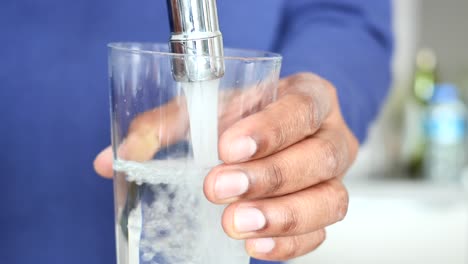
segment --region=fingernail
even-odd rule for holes
[[[246,174],[242,172],[238,171],[228,172],[222,173],[218,175],[216,180],[214,189],[216,197],[221,200],[230,198],[242,195],[248,190],[249,184],[249,180]]]
[[[262,253],[263,254],[271,252],[274,249],[275,245],[275,241],[271,238],[260,238],[258,239],[254,239],[253,243],[254,247],[254,251],[258,253]]]
[[[230,162],[234,162],[243,161],[249,158],[254,155],[257,150],[257,145],[255,141],[250,137],[244,137],[237,139],[232,142],[228,151],[228,158]]]
[[[245,233],[255,231],[262,229],[266,225],[266,221],[265,217],[261,211],[255,208],[237,208],[234,215],[234,225],[237,232],[241,233]]]

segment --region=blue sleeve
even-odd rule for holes
[[[361,142],[365,139],[369,123],[375,118],[386,95],[391,81],[391,72],[390,67],[393,48],[393,38],[391,22],[391,0],[287,0],[285,6],[284,15],[279,36],[275,50],[284,56],[282,75],[288,75],[300,72],[313,72],[332,82],[337,89],[343,115],[347,123]]]

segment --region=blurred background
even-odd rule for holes
[[[466,125],[468,90],[468,33],[466,35],[468,0],[394,0],[395,13],[394,28],[396,39],[396,52],[394,58],[394,82],[385,107],[379,118],[372,126],[369,139],[363,147],[356,163],[346,179],[351,198],[351,203],[346,220],[329,228],[326,243],[317,251],[292,263],[452,263],[468,263],[468,201],[465,190],[468,180],[468,171],[466,167]]]

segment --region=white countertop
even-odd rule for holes
[[[468,197],[461,187],[453,186],[439,186],[428,183],[413,181],[381,181],[372,181],[351,182],[347,184],[350,194],[350,206],[346,220],[327,229],[327,240],[317,251],[289,263],[296,264],[314,263],[319,264],[337,263],[382,264],[412,264],[416,263],[433,264],[468,264]]]

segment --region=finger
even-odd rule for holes
[[[223,227],[226,233],[233,238],[240,239],[266,237],[287,236],[298,235],[316,231],[343,219],[346,214],[348,206],[348,194],[342,183],[338,179],[333,179],[299,192],[281,197],[245,202],[239,202],[232,204],[225,209],[222,220]]]
[[[285,148],[311,135],[317,131],[324,120],[330,112],[333,99],[333,94],[331,86],[326,82],[312,74],[303,74],[291,77],[282,81],[281,87],[281,96],[278,101],[268,106],[262,111],[241,120],[225,131],[220,139],[220,158],[227,163],[231,163],[249,160],[266,156]]]
[[[166,147],[176,142],[184,137],[186,133],[188,124],[187,115],[182,113],[186,110],[185,102],[179,98],[175,98],[167,104],[161,107],[140,114],[133,119],[130,125],[126,138],[119,147],[117,152],[118,158],[127,160],[143,162],[152,158],[161,147]],[[111,178],[113,174],[113,170],[112,166],[113,160],[112,148],[108,147],[97,155],[94,161],[94,167],[96,172],[100,175],[107,178]]]
[[[186,138],[189,125],[186,98],[182,96],[175,98],[164,106],[145,112],[137,116],[132,122],[125,140],[119,148],[117,157],[127,160],[142,162],[149,160],[161,149]],[[220,103],[227,102],[227,105],[220,106],[222,116],[219,125],[222,130],[231,124],[254,111],[262,105],[261,86],[254,88],[233,92],[228,91],[220,94],[221,98]]]
[[[157,152],[162,148],[167,147],[179,141],[185,137],[188,129],[188,117],[184,98],[177,97],[164,106],[140,114],[133,119],[129,127],[128,133],[125,139],[119,148],[117,154],[120,159],[142,162],[152,159]]]
[[[316,249],[325,241],[326,233],[324,229],[322,229],[314,232],[302,235],[287,237],[261,238],[255,239],[248,239],[245,244],[246,250],[249,254],[251,256],[257,259],[275,261],[286,261],[306,254]]]
[[[151,159],[161,147],[166,147],[177,142],[186,137],[189,124],[187,111],[185,97],[177,97],[165,105],[143,113],[133,119],[129,128],[127,136],[118,149],[118,158],[135,161],[145,161]],[[239,120],[244,116],[249,115],[251,111],[255,111],[262,103],[262,87],[256,87],[239,91],[228,91],[221,93],[222,100],[219,102],[230,102],[224,106],[219,106],[223,109],[220,123],[220,129],[224,130],[231,124]],[[97,173],[102,176],[107,178],[111,178],[113,173],[112,166],[112,159],[113,159],[111,147],[109,147],[98,154],[94,162],[94,166]]]
[[[358,148],[357,143],[350,141],[346,135],[346,128],[330,130],[324,129],[307,139],[275,154],[264,158],[243,163],[230,165],[222,165],[212,170],[206,177],[204,187],[205,195],[211,202],[219,204],[228,203],[241,199],[246,200],[280,196],[301,190],[330,179],[343,175],[354,159]]]
[[[113,174],[113,170],[112,165],[113,159],[112,148],[109,146],[99,153],[96,157],[94,161],[94,168],[97,173],[101,176],[107,178],[112,178]]]

